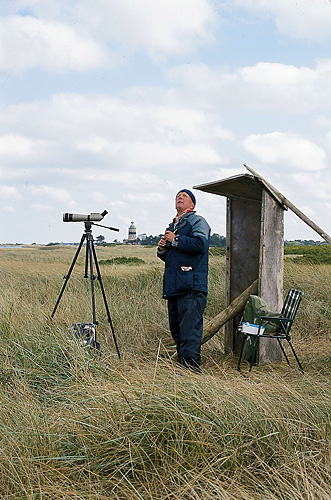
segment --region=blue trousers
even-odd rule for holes
[[[183,364],[189,368],[198,368],[201,362],[201,358],[200,354],[203,329],[203,313],[206,306],[207,298],[207,294],[203,292],[190,292],[189,294],[168,298],[168,308],[169,324],[171,333],[176,345],[179,363]]]

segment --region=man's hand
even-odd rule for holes
[[[166,246],[166,241],[165,236],[162,236],[158,243],[158,247],[160,251],[164,250]]]
[[[158,243],[158,246],[159,250],[163,250],[166,248],[166,244],[168,240],[171,243],[175,237],[175,234],[169,230],[167,230],[163,236],[161,238]]]
[[[175,236],[175,234],[169,230],[168,229],[165,233],[164,237],[166,241],[169,241],[170,243],[174,240]]]

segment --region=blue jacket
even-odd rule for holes
[[[208,267],[210,228],[205,219],[194,212],[189,212],[180,219],[175,229],[175,222],[171,222],[168,229],[177,235],[172,243],[168,242],[165,250],[161,251],[157,250],[158,257],[165,262],[165,268],[163,282],[163,298],[166,299],[173,296],[183,295],[191,291],[199,291],[207,293],[208,287]]]

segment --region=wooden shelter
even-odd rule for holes
[[[204,333],[203,342],[208,340],[225,323],[225,352],[238,354],[243,340],[237,330],[241,317],[241,310],[250,293],[255,293],[257,283],[257,294],[264,299],[272,310],[280,312],[283,302],[283,273],[284,223],[284,210],[290,209],[301,219],[314,230],[327,242],[331,245],[331,237],[310,219],[258,173],[244,163],[244,167],[251,173],[237,176],[193,187],[199,190],[227,197],[226,247],[226,304],[227,308],[204,327]],[[259,351],[257,355],[257,363],[276,362],[282,360],[281,351],[278,344],[267,338],[262,338],[259,343]]]
[[[196,186],[195,189],[227,197],[226,250],[226,307],[257,279],[258,283],[258,295],[264,299],[273,310],[280,311],[283,301],[283,258],[284,236],[284,212],[286,208],[280,199],[260,180],[249,174],[245,174],[210,183]],[[225,324],[225,351],[238,353],[241,346],[242,338],[236,331],[240,320],[241,312]],[[262,339],[258,355],[258,363],[281,361],[281,352],[277,343]]]

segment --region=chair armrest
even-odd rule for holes
[[[278,317],[266,316],[259,316],[258,319],[261,320],[274,320],[279,321],[281,319],[278,315]]]
[[[263,322],[267,322],[269,321],[279,323],[279,324],[285,335],[286,335],[286,330],[284,329],[288,326],[286,325],[292,325],[292,324],[294,320],[291,318],[281,317],[261,316],[259,318],[258,316],[259,324],[260,325],[262,325]]]
[[[258,317],[259,321],[277,321],[281,323],[282,322],[293,322],[293,319],[284,317],[278,317],[264,316],[260,316]]]

